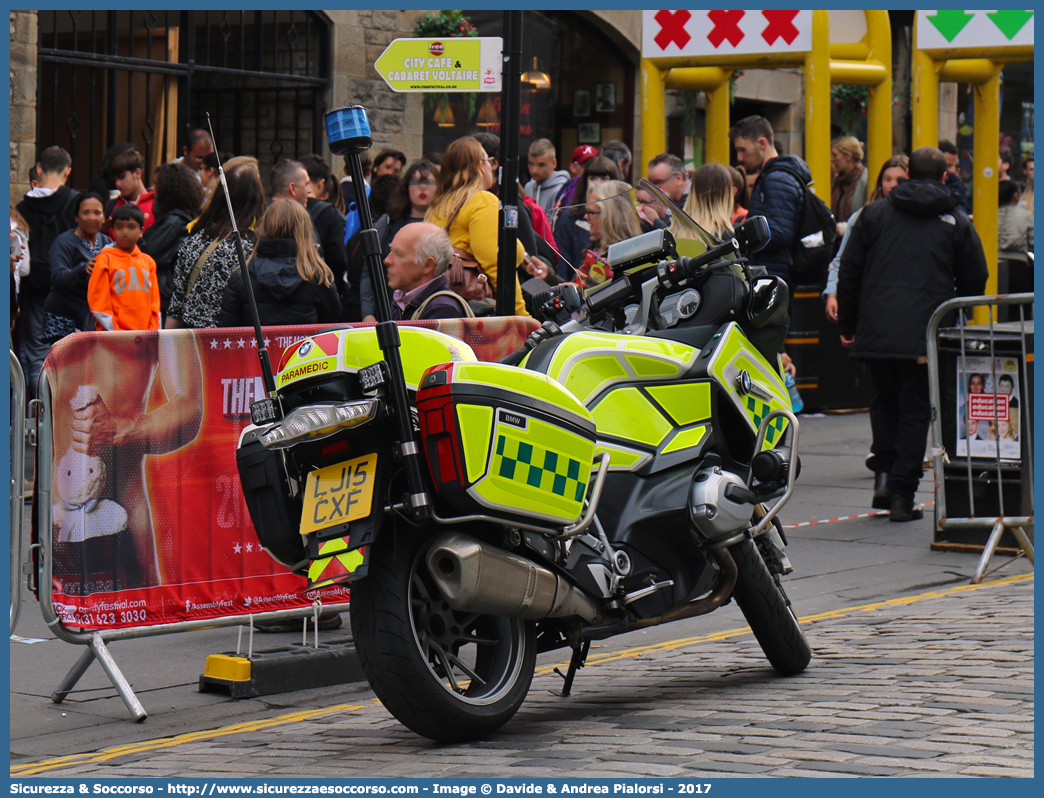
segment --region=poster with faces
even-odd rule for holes
[[[999,444],[1000,460],[1019,462],[1021,456],[1020,445],[1020,394],[1018,360],[1014,358],[970,357],[958,362],[957,381],[957,455],[997,459]]]

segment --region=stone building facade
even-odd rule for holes
[[[28,176],[29,171],[36,161],[36,107],[37,85],[37,11],[10,11],[10,18],[10,180],[11,205],[16,204],[29,189]]]
[[[312,138],[289,129],[306,116],[313,136],[322,111],[351,101],[366,105],[375,139],[374,150],[392,146],[413,159],[425,153],[425,114],[422,95],[392,92],[372,67],[377,57],[394,38],[410,36],[424,10],[373,10],[328,10],[320,13],[329,32],[329,81],[315,109],[283,108],[266,116],[258,108],[273,95],[243,100],[243,112],[256,111],[256,138],[243,139],[243,153],[256,148],[264,164],[311,145]],[[640,120],[637,78],[640,59],[641,12],[637,10],[534,12],[527,19],[543,18],[551,31],[583,30],[588,42],[602,42],[615,53],[613,69],[622,76],[620,86],[628,89],[621,102],[623,112],[601,128],[605,139],[609,130],[638,149]],[[10,160],[12,197],[19,197],[28,189],[27,176],[39,148],[50,145],[37,130],[40,114],[37,108],[38,44],[42,23],[36,11],[10,11],[11,66],[11,141]],[[785,151],[803,155],[803,85],[799,70],[751,70],[737,80],[735,116],[755,111],[771,117]],[[561,121],[571,110],[570,67],[576,60],[563,43],[547,45],[532,34],[523,47],[548,46],[558,60],[562,93],[549,105],[560,134],[560,166],[577,141],[576,123]],[[178,122],[189,123],[184,117],[201,115],[200,108],[217,105],[227,124],[232,111],[213,96],[185,105],[182,96]],[[943,130],[949,131],[956,116],[952,101],[942,103],[947,117]],[[667,112],[676,122],[681,110],[669,92]],[[174,135],[155,158],[172,157]],[[200,79],[192,84],[193,95],[206,90],[207,83]],[[636,153],[636,164],[653,155]],[[471,132],[462,124],[452,135]],[[233,150],[233,142],[221,142],[222,149]],[[292,125],[286,123],[287,113],[296,120]],[[340,159],[334,159],[334,170],[340,170]],[[210,91],[219,79],[210,78]]]

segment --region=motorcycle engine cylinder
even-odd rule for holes
[[[725,541],[750,527],[750,523],[754,505],[740,497],[744,494],[751,495],[740,477],[716,466],[699,470],[693,480],[690,491],[688,510],[694,533],[701,544],[712,546],[720,541]]]

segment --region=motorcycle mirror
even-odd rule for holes
[[[748,314],[752,327],[758,329],[765,327],[778,326],[784,324],[788,311],[790,295],[788,285],[777,276],[757,278],[754,283],[751,291],[748,309]]]
[[[734,237],[740,242],[741,252],[746,256],[757,252],[764,248],[771,239],[771,234],[767,220],[762,216],[749,217],[734,229]]]

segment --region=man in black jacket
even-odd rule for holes
[[[344,276],[348,266],[344,237],[345,219],[331,203],[318,199],[318,192],[325,186],[333,183],[333,177],[329,167],[321,156],[310,154],[302,158],[302,163],[308,174],[310,189],[306,207],[310,216],[321,247],[324,260],[334,274],[335,282],[340,291],[344,286]]]
[[[924,515],[913,499],[923,472],[923,460],[930,419],[926,337],[928,322],[936,308],[951,297],[982,295],[988,272],[981,242],[969,219],[945,185],[946,160],[940,149],[924,146],[910,155],[909,180],[900,183],[885,199],[865,206],[851,235],[840,264],[838,291],[838,319],[843,346],[852,347],[852,356],[867,360],[875,388],[870,412],[876,477],[873,507],[890,508],[892,521],[907,521]]]
[[[66,185],[71,169],[71,155],[60,146],[50,146],[41,153],[39,165],[40,175],[36,185],[16,207],[29,225],[30,274],[22,281],[23,291],[20,322],[21,326],[20,353],[30,398],[37,398],[37,385],[42,366],[50,347],[44,339],[44,303],[50,291],[50,247],[59,234],[76,226],[75,203],[78,193]]]
[[[750,116],[739,121],[729,132],[739,161],[744,167],[748,175],[758,174],[751,192],[748,217],[763,215],[768,222],[771,234],[770,242],[750,259],[750,265],[764,267],[770,275],[778,276],[790,284],[792,259],[791,252],[795,246],[804,203],[804,187],[812,180],[809,168],[800,157],[792,155],[779,155],[774,143],[774,131],[768,120],[760,116]]]

